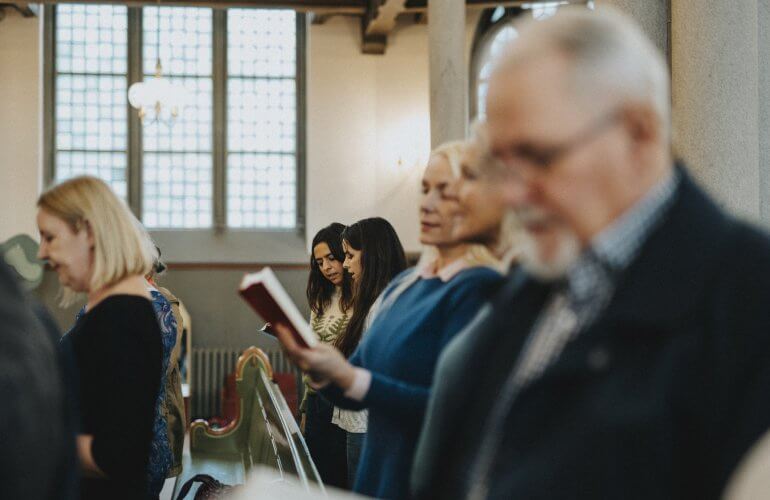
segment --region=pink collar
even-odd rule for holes
[[[420,268],[419,274],[422,279],[429,279],[437,277],[441,279],[442,282],[448,282],[457,274],[461,271],[469,267],[470,267],[468,261],[464,258],[460,258],[438,270],[435,269],[435,262],[429,262]]]

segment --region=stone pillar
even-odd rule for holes
[[[760,217],[764,225],[770,225],[770,55],[768,51],[770,47],[770,0],[759,0],[757,14],[759,24],[758,29],[758,64],[759,114],[758,125],[760,192]]]
[[[428,25],[429,47],[431,147],[435,147],[443,142],[465,138],[467,129],[468,114],[467,110],[468,102],[467,66],[465,62],[465,0],[428,0]]]
[[[731,210],[756,221],[767,208],[767,140],[759,137],[770,133],[766,128],[760,129],[760,105],[770,96],[767,88],[760,88],[760,74],[765,75],[767,71],[760,71],[759,56],[766,57],[759,49],[760,28],[766,23],[758,19],[758,14],[768,8],[758,10],[758,0],[742,0],[739,5],[723,0],[671,0],[672,99],[675,153],[689,164],[692,172],[716,197],[719,202]]]

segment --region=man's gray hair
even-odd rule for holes
[[[665,137],[670,135],[670,81],[667,65],[662,55],[634,21],[627,16],[611,8],[603,7],[595,11],[575,6],[560,8],[555,15],[544,20],[524,20],[515,26],[520,35],[509,44],[495,63],[494,73],[504,71],[526,59],[540,55],[551,50],[563,55],[572,63],[571,82],[576,91],[590,98],[597,97],[650,102],[659,116]]]

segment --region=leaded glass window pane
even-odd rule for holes
[[[226,219],[228,227],[251,229],[284,229],[297,227],[297,14],[290,10],[229,9],[227,26],[215,24],[212,9],[184,7],[147,7],[134,10],[141,13],[142,39],[129,43],[129,9],[125,6],[61,3],[55,9],[54,113],[55,129],[54,181],[59,181],[86,173],[104,179],[124,199],[128,197],[129,179],[142,178],[142,220],[149,229],[211,228],[213,224],[214,190],[214,109],[223,109],[227,118],[225,123]],[[128,175],[129,113],[136,113],[127,103],[129,57],[138,62],[145,79],[154,77],[159,55],[165,79],[184,88],[188,101],[180,115],[170,122],[155,122],[151,112],[141,127],[141,171],[137,177]],[[227,92],[226,100],[214,103],[214,30],[226,29],[227,76],[223,84]],[[138,47],[139,52],[129,52],[129,47]]]
[[[146,121],[143,127],[143,221],[148,228],[211,228],[213,221],[213,181],[212,146],[213,112],[212,105],[212,47],[213,29],[211,9],[171,7],[149,7],[143,9],[144,67],[145,79],[155,74],[158,35],[157,30],[159,12],[160,30],[160,53],[164,78],[186,90],[189,100],[179,116],[169,123]]]
[[[296,224],[296,128],[297,105],[296,74],[296,15],[293,11],[241,9],[230,9],[228,13],[228,105],[227,216],[228,226],[243,228],[293,228]]]
[[[126,170],[127,166],[126,139],[127,107],[126,103],[127,83],[127,9],[121,6],[62,4],[57,6],[56,37],[57,41],[55,85],[56,93],[56,136],[55,140],[56,158],[55,181],[62,181],[80,175],[95,175],[107,182],[122,198],[127,196]]]

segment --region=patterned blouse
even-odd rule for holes
[[[323,343],[329,344],[333,344],[337,337],[345,332],[353,310],[342,312],[339,304],[341,296],[341,291],[337,289],[331,299],[330,305],[324,310],[322,315],[318,315],[311,310],[310,325],[313,331]],[[300,411],[305,412],[307,396],[316,392],[307,383],[307,376],[304,376],[305,386],[305,390],[303,400],[300,406]]]
[[[368,426],[368,409],[358,411],[350,410],[334,407],[332,418],[332,423],[350,433],[366,433]],[[362,335],[362,339],[371,325],[374,318],[380,306],[379,298],[372,307],[366,317]]]
[[[156,415],[153,427],[153,440],[150,453],[148,469],[148,480],[151,498],[157,496],[160,492],[172,466],[173,459],[168,434],[168,426],[163,408],[163,403],[166,396],[166,387],[165,378],[168,371],[168,366],[171,353],[176,343],[177,337],[177,323],[172,311],[171,304],[157,289],[153,288],[149,290],[152,296],[152,303],[159,321],[162,338],[163,351],[160,389],[156,403]]]

